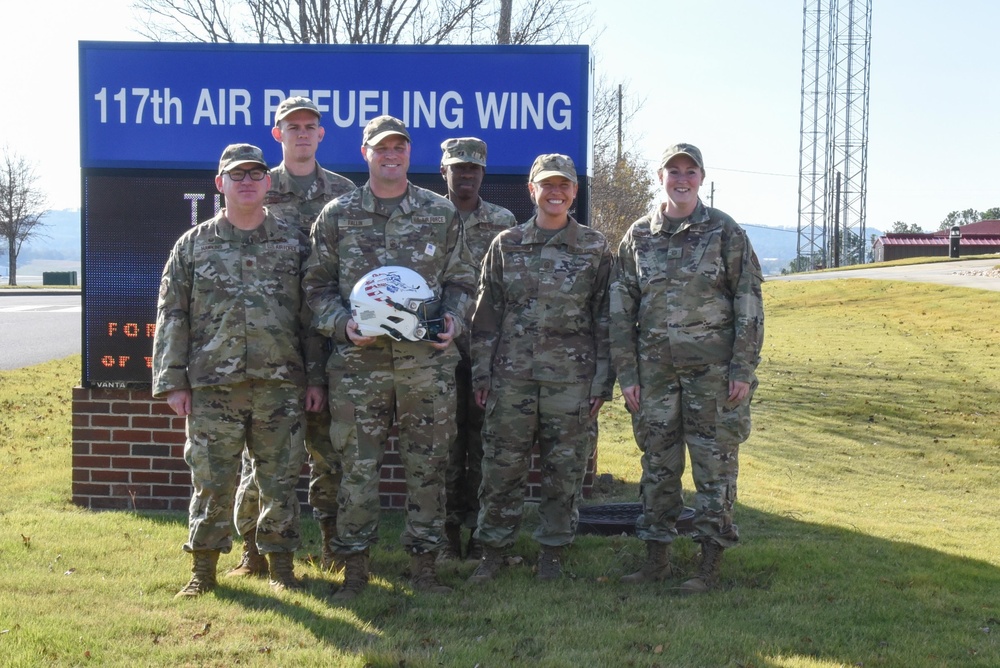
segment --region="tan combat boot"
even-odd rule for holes
[[[718,581],[724,547],[714,542],[709,541],[701,543],[701,560],[697,575],[680,585],[680,593],[689,594],[704,593],[715,587]]]
[[[663,581],[671,576],[671,566],[669,561],[670,549],[670,544],[652,541],[646,541],[647,559],[638,571],[620,578],[620,582],[626,584],[638,584]]]
[[[415,590],[431,593],[440,594],[452,593],[452,589],[441,583],[437,577],[435,564],[436,554],[431,551],[418,554],[412,554],[410,567],[412,584]]]
[[[268,564],[266,558],[260,554],[255,542],[256,536],[256,529],[252,529],[244,535],[244,548],[240,563],[235,567],[226,573],[226,577],[265,577],[268,573]]]
[[[198,550],[192,552],[193,560],[192,577],[188,584],[176,594],[174,598],[195,597],[213,590],[217,583],[217,565],[221,550]]]
[[[467,545],[466,560],[469,561],[480,561],[483,556],[483,544],[475,538],[475,529],[473,529]]]
[[[505,560],[501,550],[488,546],[484,546],[483,551],[483,555],[476,569],[466,582],[473,585],[481,584],[493,580],[505,564]]]
[[[334,550],[332,544],[333,539],[337,537],[337,528],[336,517],[326,517],[319,521],[321,533],[322,547],[321,565],[323,570],[335,573],[343,571],[345,563],[343,558],[338,556]]]
[[[270,585],[275,591],[294,590],[299,590],[303,589],[303,584],[294,576],[294,553],[290,552],[272,552],[267,555],[269,566],[269,571]]]
[[[561,561],[564,553],[564,546],[543,546],[539,556],[536,579],[546,581],[558,579],[562,576],[563,572]]]
[[[369,578],[370,559],[368,550],[345,556],[344,580],[342,586],[333,594],[332,599],[337,602],[346,602],[355,599],[367,585]]]
[[[436,558],[438,562],[444,562],[457,560],[461,559],[461,525],[453,524],[445,524],[445,533],[446,541],[444,546],[437,554]]]

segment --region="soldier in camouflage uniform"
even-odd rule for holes
[[[439,554],[438,560],[459,559],[462,555],[462,526],[471,530],[466,551],[467,559],[477,561],[482,557],[482,548],[473,535],[479,510],[478,495],[481,482],[483,409],[476,403],[471,384],[471,332],[466,332],[455,340],[462,357],[456,370],[457,406],[457,435],[451,446],[446,477],[447,517],[445,527],[447,544]],[[482,140],[472,137],[446,139],[441,145],[442,155],[440,171],[447,184],[449,200],[456,206],[464,228],[465,239],[474,265],[479,267],[491,241],[500,232],[517,224],[514,215],[506,209],[483,200],[479,193],[486,169],[487,146]]]
[[[515,542],[521,523],[525,490],[533,443],[539,442],[542,476],[538,526],[533,536],[542,546],[538,567],[538,579],[555,579],[561,575],[564,548],[573,542],[578,518],[578,505],[588,460],[593,450],[592,429],[601,405],[611,394],[608,294],[613,259],[604,235],[575,221],[568,213],[578,190],[576,169],[570,157],[557,154],[539,155],[531,168],[528,187],[538,212],[525,223],[501,233],[492,242],[483,263],[473,327],[473,383],[478,403],[485,409],[481,503],[476,536],[484,545],[484,557],[468,582],[475,584],[493,579],[504,562],[504,552]]]
[[[307,236],[313,222],[327,202],[354,190],[354,183],[345,177],[322,168],[316,160],[317,149],[325,134],[319,109],[309,98],[297,96],[285,99],[277,108],[271,136],[282,145],[283,161],[270,171],[271,183],[264,204],[277,218],[295,226]],[[330,440],[330,413],[325,400],[321,411],[306,413],[306,447],[310,455],[309,502],[320,525],[322,538],[322,566],[328,570],[334,563],[331,541],[336,532],[337,496],[341,474],[339,458],[334,452]],[[259,500],[249,457],[245,451],[243,458],[243,470],[236,498],[235,519],[238,532],[245,537],[244,551],[240,564],[226,575],[233,576],[267,575],[267,562],[257,553],[254,532],[259,512]],[[311,357],[321,361],[324,367],[329,351],[329,339],[317,338],[322,348],[311,352]]]
[[[191,469],[193,489],[189,517],[189,538],[184,547],[194,558],[193,578],[177,596],[197,596],[215,587],[218,555],[231,549],[231,518],[242,450],[248,449],[260,498],[260,513],[255,532],[257,549],[268,559],[272,586],[278,590],[301,587],[293,573],[293,555],[300,543],[298,499],[294,490],[304,458],[303,403],[308,411],[320,409],[324,399],[322,367],[307,357],[310,315],[299,287],[309,250],[308,240],[296,228],[278,220],[262,206],[270,180],[261,150],[253,145],[235,144],[224,149],[215,186],[225,195],[226,205],[215,217],[191,229],[177,241],[164,268],[159,297],[153,356],[153,395],[164,396],[176,414],[188,417],[185,459]]]
[[[750,402],[757,384],[755,373],[763,341],[763,312],[760,265],[744,230],[723,212],[704,206],[697,194],[706,174],[700,150],[689,144],[677,144],[664,151],[658,172],[666,200],[632,225],[621,242],[611,302],[613,359],[642,456],[641,500],[643,510],[637,521],[637,535],[646,542],[647,560],[638,571],[622,578],[625,583],[657,582],[670,576],[669,547],[677,535],[675,524],[683,508],[681,481],[687,444],[696,489],[694,526],[702,555],[698,573],[680,586],[683,593],[705,592],[717,583],[723,550],[736,545],[739,537],[732,513],[736,497],[739,446],[750,434]]]
[[[444,508],[444,478],[449,446],[455,435],[455,368],[460,355],[451,341],[465,329],[475,278],[454,206],[447,199],[409,183],[407,175],[411,145],[405,124],[390,116],[378,116],[365,126],[361,150],[369,170],[369,181],[354,192],[334,200],[324,208],[312,229],[312,251],[303,283],[318,331],[334,339],[335,349],[328,362],[331,411],[333,415],[331,438],[342,458],[343,474],[339,498],[336,552],[346,560],[344,586],[333,595],[336,601],[348,601],[361,593],[369,578],[369,547],[378,539],[380,467],[393,419],[398,427],[400,453],[405,471],[407,490],[407,517],[401,543],[411,556],[411,578],[418,591],[451,592],[436,579],[435,554],[443,545]],[[446,326],[437,343],[362,336],[349,308],[350,292],[368,271],[391,264],[415,270],[441,300]]]

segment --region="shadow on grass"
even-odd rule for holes
[[[296,604],[304,595],[328,604],[329,585],[340,580],[297,560],[296,571],[305,577],[307,588],[304,594],[278,595],[222,585],[214,596],[250,610],[271,610],[309,631],[319,642],[354,654],[370,665],[551,665],[790,666],[797,660],[828,662],[832,665],[897,666],[943,665],[1000,666],[1000,647],[992,630],[1000,625],[1000,569],[996,565],[844,529],[814,524],[741,506],[736,510],[744,545],[726,552],[718,590],[703,596],[681,597],[676,587],[697,568],[697,548],[688,538],[678,539],[673,550],[674,580],[638,587],[618,584],[618,578],[639,566],[645,553],[640,540],[623,536],[580,536],[566,558],[566,578],[555,583],[537,583],[531,570],[538,550],[529,535],[534,520],[529,506],[525,527],[512,553],[522,561],[504,570],[495,582],[475,588],[464,583],[474,566],[465,562],[440,567],[440,578],[456,590],[445,596],[413,593],[406,580],[407,557],[398,544],[402,513],[384,512],[380,542],[373,551],[373,583],[349,606],[328,608]],[[161,519],[183,528],[183,517]],[[316,530],[310,519],[306,531]]]

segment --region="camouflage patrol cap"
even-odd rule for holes
[[[446,139],[441,145],[442,153],[441,166],[464,163],[469,163],[486,167],[487,146],[483,140],[472,137]]]
[[[278,106],[274,119],[275,125],[288,115],[295,111],[302,110],[310,111],[315,114],[317,118],[321,118],[321,114],[317,106],[311,99],[301,96],[294,96],[285,99]]]
[[[577,183],[577,173],[572,159],[568,156],[560,154],[542,154],[536,158],[531,168],[529,175],[529,182],[534,183],[549,177],[556,176],[564,177],[574,183]]]
[[[400,135],[410,142],[410,138],[405,125],[400,119],[387,115],[381,115],[368,122],[364,129],[363,136],[363,146],[373,147],[386,138],[392,135]]]
[[[248,144],[231,144],[224,149],[219,164],[219,173],[220,175],[239,165],[247,163],[256,163],[268,170],[268,167],[264,159],[261,148]]]
[[[660,168],[665,167],[670,160],[679,155],[686,155],[696,163],[704,171],[704,163],[701,152],[697,147],[687,143],[680,143],[668,147],[663,153],[659,165]]]

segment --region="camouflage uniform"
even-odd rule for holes
[[[378,539],[380,466],[394,416],[399,430],[399,446],[407,483],[407,519],[401,542],[412,553],[419,554],[440,549],[444,519],[444,479],[448,447],[455,434],[455,397],[454,370],[460,355],[454,345],[438,351],[425,342],[397,341],[381,335],[369,346],[357,346],[347,338],[346,327],[350,319],[349,296],[357,281],[374,268],[392,265],[407,267],[421,275],[442,301],[443,311],[453,315],[458,336],[465,327],[475,278],[454,207],[447,199],[411,184],[399,205],[388,216],[377,213],[375,198],[368,184],[332,202],[324,208],[312,229],[312,248],[303,283],[318,332],[333,338],[335,350],[328,360],[330,408],[333,415],[331,438],[343,464],[335,547],[339,554],[361,553]]]
[[[536,227],[535,218],[499,235],[492,243],[484,261],[473,328],[474,390],[489,390],[483,433],[483,480],[476,538],[489,547],[503,549],[514,543],[519,529],[532,447],[537,437],[542,463],[540,524],[533,536],[542,545],[556,547],[571,543],[576,529],[580,492],[588,459],[593,448],[590,399],[611,397],[608,295],[612,258],[605,236],[570,219],[566,227],[552,234]]]
[[[613,357],[620,385],[640,387],[640,411],[633,416],[634,434],[642,455],[641,499],[644,508],[637,522],[637,536],[646,541],[669,543],[676,537],[675,523],[683,507],[681,480],[687,443],[696,490],[695,540],[731,547],[738,542],[738,530],[732,519],[737,483],[739,446],[750,434],[750,402],[757,383],[755,374],[763,339],[763,310],[760,266],[746,233],[726,214],[698,203],[692,214],[672,232],[660,206],[632,225],[621,242],[611,300]],[[750,395],[738,405],[728,404],[729,380],[750,383]]]
[[[481,434],[484,412],[476,403],[472,387],[471,331],[456,339],[461,358],[456,369],[457,411],[456,415],[457,435],[451,446],[446,477],[447,501],[447,523],[475,528],[479,508],[478,494],[482,479],[481,469],[483,454]],[[503,207],[485,201],[480,198],[478,207],[464,222],[465,239],[474,265],[479,269],[491,241],[498,233],[515,225],[516,221],[512,213]]]
[[[260,227],[248,233],[234,228],[223,210],[212,219],[194,227],[177,241],[163,270],[153,354],[153,394],[158,397],[178,389],[192,390],[192,410],[188,417],[185,460],[190,465],[194,490],[190,506],[188,551],[231,550],[231,520],[242,451],[248,447],[256,462],[254,477],[262,496],[256,536],[260,553],[292,552],[299,546],[299,503],[294,491],[304,456],[303,388],[307,384],[322,385],[322,369],[316,361],[303,356],[309,334],[309,314],[300,291],[300,280],[309,249],[305,236],[269,213]]]
[[[354,190],[355,186],[349,179],[316,165],[315,180],[307,192],[303,192],[282,163],[271,170],[271,188],[265,197],[265,205],[276,217],[297,228],[307,237],[312,224],[322,209],[329,201]],[[337,496],[341,474],[339,459],[334,453],[330,441],[330,413],[327,406],[322,412],[306,412],[306,447],[310,454],[309,502],[318,520],[337,515]],[[252,465],[249,456],[244,452],[241,479],[236,495],[235,519],[238,532],[243,535],[255,526],[259,510],[259,497],[257,488],[253,483]],[[329,352],[329,341],[324,338],[317,338],[313,341],[319,348],[310,352],[310,357],[319,361],[324,368]],[[322,384],[326,385],[325,375]]]

